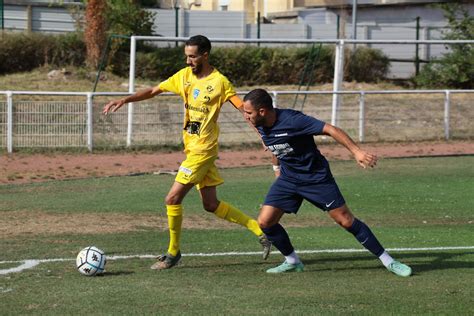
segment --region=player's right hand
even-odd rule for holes
[[[363,150],[359,150],[355,152],[355,158],[357,162],[362,168],[367,169],[365,168],[370,167],[372,168],[376,166],[378,158],[376,155],[367,152]]]
[[[115,112],[121,107],[125,104],[125,101],[122,99],[118,99],[120,100],[114,100],[105,105],[102,112],[105,116],[106,115],[110,112]]]

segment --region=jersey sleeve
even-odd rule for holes
[[[228,79],[224,76],[222,76],[223,88],[222,94],[223,96],[223,103],[230,100],[232,97],[236,95],[236,92],[233,86]],[[235,105],[238,107],[240,107],[236,104],[233,105]]]
[[[172,92],[176,94],[180,94],[180,93],[183,89],[183,82],[184,74],[183,70],[179,71],[158,85],[158,88],[163,91]]]
[[[299,113],[294,116],[293,121],[294,126],[298,126],[301,134],[304,135],[322,135],[323,133],[323,129],[326,123],[325,122],[299,112]]]

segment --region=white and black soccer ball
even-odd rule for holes
[[[94,246],[90,246],[81,250],[77,256],[76,261],[76,265],[79,272],[84,275],[88,276],[92,276],[100,274],[104,272],[106,262],[106,258],[105,253],[101,250]]]

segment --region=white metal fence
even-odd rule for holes
[[[178,145],[181,141],[183,109],[181,98],[166,93],[151,100],[135,103],[130,116],[126,109],[105,116],[101,113],[103,105],[110,99],[127,93],[36,92],[30,91],[0,91],[4,98],[0,100],[0,148],[12,153],[14,149],[29,148],[65,148],[70,147],[87,148],[91,151],[96,147],[104,147]],[[411,141],[445,139],[472,139],[474,135],[474,107],[471,100],[474,90],[397,90],[395,91],[271,91],[276,106],[283,108],[294,108],[328,122],[334,121],[356,139],[362,142],[391,141]],[[239,113],[231,106],[226,104],[222,108],[219,121],[221,128],[220,143],[225,145],[258,143],[256,135]],[[339,95],[341,102],[337,112],[333,112],[332,96],[335,92]],[[238,92],[241,96],[247,92]]]

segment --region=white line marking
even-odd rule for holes
[[[11,273],[20,272],[27,269],[30,269],[42,263],[72,261],[76,259],[68,258],[57,258],[53,259],[31,259],[11,261],[0,261],[0,264],[15,263],[23,263],[17,267],[6,269],[0,269],[0,275],[5,275]],[[387,248],[386,251],[403,252],[426,251],[460,250],[474,250],[474,246],[462,246],[458,247],[455,246],[451,247],[433,247],[411,248]],[[219,253],[195,253],[183,254],[183,256],[190,257],[207,257],[228,256],[261,255],[261,252],[221,252]],[[296,250],[300,254],[331,253],[352,253],[367,252],[367,249],[321,249],[319,250]],[[107,256],[107,260],[120,260],[136,258],[139,259],[154,259],[158,255],[148,254],[143,255],[125,255]]]
[[[5,275],[11,273],[20,272],[27,269],[30,269],[40,264],[41,263],[40,260],[25,260],[24,263],[17,267],[6,269],[4,269],[0,270],[0,275]]]

